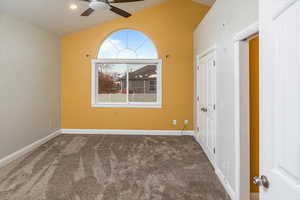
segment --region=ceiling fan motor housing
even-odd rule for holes
[[[90,2],[89,7],[95,10],[105,10],[110,8],[110,6],[106,3],[99,1],[95,0],[97,1],[94,0]]]
[[[132,2],[145,1],[143,0],[83,0],[81,1],[89,2],[89,8],[82,13],[81,16],[85,17],[89,16],[96,10],[109,10],[116,14],[126,18],[133,16],[131,14],[126,11],[112,5],[110,4],[117,3],[128,3]]]

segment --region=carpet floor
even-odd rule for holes
[[[178,137],[174,136],[134,136],[100,135],[62,135],[55,138],[31,152],[22,158],[15,161],[0,170],[0,200],[7,200],[230,200],[224,189],[218,180],[213,169],[200,146],[194,141],[193,137],[187,136]]]

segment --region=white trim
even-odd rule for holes
[[[219,168],[215,168],[215,172],[220,181],[228,194],[232,200],[241,200],[239,199],[235,199],[235,195],[236,196],[234,191],[232,187],[230,185],[225,176],[224,176]]]
[[[235,50],[236,62],[237,69],[235,69],[235,104],[236,108],[234,113],[235,115],[235,141],[236,173],[236,191],[237,199],[249,200],[250,196],[250,186],[249,182],[250,178],[250,125],[250,113],[249,78],[249,43],[246,41],[240,41],[235,43]]]
[[[257,22],[255,23],[254,23],[249,26],[240,32],[236,34],[234,38],[234,42],[247,40],[248,39],[253,36],[257,34],[258,34],[259,30],[259,23]]]
[[[234,128],[235,150],[235,179],[236,177],[235,184],[235,199],[237,200],[241,199],[245,200],[249,200],[250,196],[250,185],[249,181],[250,177],[249,173],[250,169],[250,154],[249,121],[250,123],[249,114],[249,70],[249,45],[247,40],[255,35],[259,33],[259,23],[254,23],[235,35],[234,40]]]
[[[110,129],[106,130],[102,129],[61,129],[61,133],[64,134],[91,134],[110,135],[118,135],[116,134],[123,135],[154,135],[173,136],[183,136],[181,135],[190,136],[194,136],[194,131],[190,130],[191,131],[172,130],[118,130]]]
[[[28,145],[21,149],[5,157],[0,160],[0,168],[5,166],[15,160],[26,154],[31,151],[32,151],[43,144],[54,138],[60,134],[60,130],[57,131],[39,140],[32,143],[33,144]]]
[[[259,193],[251,193],[250,196],[250,200],[259,200]]]
[[[206,155],[208,159],[214,168],[215,169],[217,168],[215,160],[213,159],[206,146],[206,145],[203,144],[200,139],[198,140],[196,136],[196,135],[195,133],[194,137],[197,142],[201,147]]]
[[[235,51],[234,52],[234,60],[235,58],[234,65],[234,140],[235,148],[234,146],[235,152],[235,180],[236,187],[235,191],[237,196],[236,199],[239,199],[240,195],[240,185],[239,187],[240,181],[240,135],[239,137],[240,131],[240,87],[239,89],[240,83],[239,77],[240,69],[240,55],[239,57],[240,48],[239,50],[240,42],[235,42],[234,47]]]
[[[148,64],[154,64],[152,63],[162,64],[162,60],[160,59],[92,59],[92,64],[97,64],[101,63],[108,64],[106,63],[117,64]]]
[[[92,62],[91,85],[91,106],[97,108],[162,108],[162,60],[160,59],[102,59],[98,60],[93,58]],[[96,91],[98,90],[98,86],[96,78],[97,77],[96,70],[96,64],[102,64],[100,63],[104,63],[125,64],[153,64],[157,65],[158,70],[157,81],[157,102],[152,103],[138,102],[128,102],[128,98],[126,103],[97,103],[96,99],[97,95]],[[127,84],[127,88],[129,86],[128,82]],[[128,93],[128,88],[127,91]]]
[[[196,117],[195,124],[196,126],[195,131],[200,126],[198,118],[199,116],[200,111],[199,110],[201,106],[200,103],[197,98],[201,96],[199,92],[200,88],[199,87],[199,82],[200,78],[199,74],[201,69],[200,62],[203,59],[207,56],[213,55],[214,59],[216,66],[215,64],[216,70],[218,66],[217,57],[217,45],[213,45],[213,46],[207,49],[200,54],[196,56],[196,87],[195,85],[196,91],[196,98],[194,99],[196,108]],[[213,166],[215,168],[217,157],[217,152],[213,153],[209,151],[208,147],[204,144],[202,143],[201,139],[197,140],[196,136],[195,138],[196,140],[200,145]],[[215,130],[216,132],[214,138],[214,147],[216,151],[217,147],[216,149],[217,139],[217,129],[218,119],[217,110],[215,110],[215,119],[216,125]],[[217,98],[217,86],[215,89],[216,94],[215,95],[216,100]],[[215,82],[217,79],[217,70],[215,76]],[[218,103],[214,101],[215,106],[218,107],[216,104]]]
[[[96,105],[96,91],[98,91],[98,84],[96,84],[96,70],[95,66],[96,62],[95,64],[94,60],[92,60],[91,69],[91,104],[93,108],[93,105]]]
[[[204,57],[212,52],[217,50],[217,45],[213,45],[213,46],[207,49],[201,53],[197,56],[198,58],[199,59],[203,57]]]
[[[215,66],[217,70],[217,45],[213,45],[213,46],[207,49],[200,54],[196,56],[196,87],[195,85],[196,91],[196,98],[194,99],[196,108],[196,115],[195,126],[196,126],[195,130],[200,127],[199,120],[200,110],[199,110],[201,106],[200,103],[197,98],[201,96],[199,92],[200,88],[199,87],[199,81],[201,77],[199,75],[200,69],[201,71],[200,61],[206,57],[207,56],[213,55],[214,59],[216,65]],[[217,157],[217,152],[214,154],[210,151],[206,145],[202,143],[201,139],[197,140],[195,136],[195,140],[199,143],[209,160],[213,166],[215,168]],[[215,110],[215,119],[216,125],[215,129],[216,133],[214,140],[214,147],[216,150],[217,138],[217,127],[218,121],[217,110]],[[217,99],[217,86],[215,92],[216,92],[215,96]],[[216,80],[215,81],[217,80],[217,71],[215,75]],[[215,106],[218,102],[214,102]]]
[[[153,103],[155,104],[147,103],[136,103],[124,104],[102,103],[100,104],[92,104],[92,107],[97,108],[162,108],[162,105],[161,104]]]

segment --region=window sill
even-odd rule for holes
[[[94,108],[162,108],[162,105],[160,104],[92,104],[91,106]]]

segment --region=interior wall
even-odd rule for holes
[[[60,129],[60,46],[58,37],[20,19],[18,19],[2,13],[0,16],[0,71],[0,97],[1,101],[0,106],[0,139],[1,143],[0,148],[0,159]]]
[[[61,41],[62,47],[62,110],[61,114],[62,122],[62,127],[66,129],[115,129],[160,130],[180,130],[183,126],[183,120],[189,120],[190,123],[187,129],[193,129],[193,31],[207,12],[210,7],[188,0],[170,0],[153,7],[134,13],[133,16],[127,19],[122,18],[101,24],[82,31],[64,36]],[[162,109],[145,108],[91,108],[91,59],[96,58],[101,43],[110,33],[121,29],[134,29],[142,32],[151,38],[157,47],[159,56],[163,61],[163,74],[162,78],[163,90]],[[172,126],[172,120],[178,120],[178,125]],[[87,59],[86,54],[92,55]],[[166,55],[170,55],[167,60]]]
[[[255,37],[249,41],[249,50],[250,56],[249,54],[250,68],[250,96],[250,160],[251,164],[250,171],[250,183],[251,193],[255,193],[259,192],[258,187],[253,183],[252,178],[259,175],[259,37]]]
[[[232,191],[235,191],[235,158],[234,123],[234,46],[233,39],[236,34],[248,26],[258,21],[258,0],[217,0],[213,6],[194,32],[194,49],[195,57],[214,45],[217,46],[217,107],[217,133],[216,154],[217,156],[216,165],[224,176]],[[196,112],[194,111],[194,117]]]

